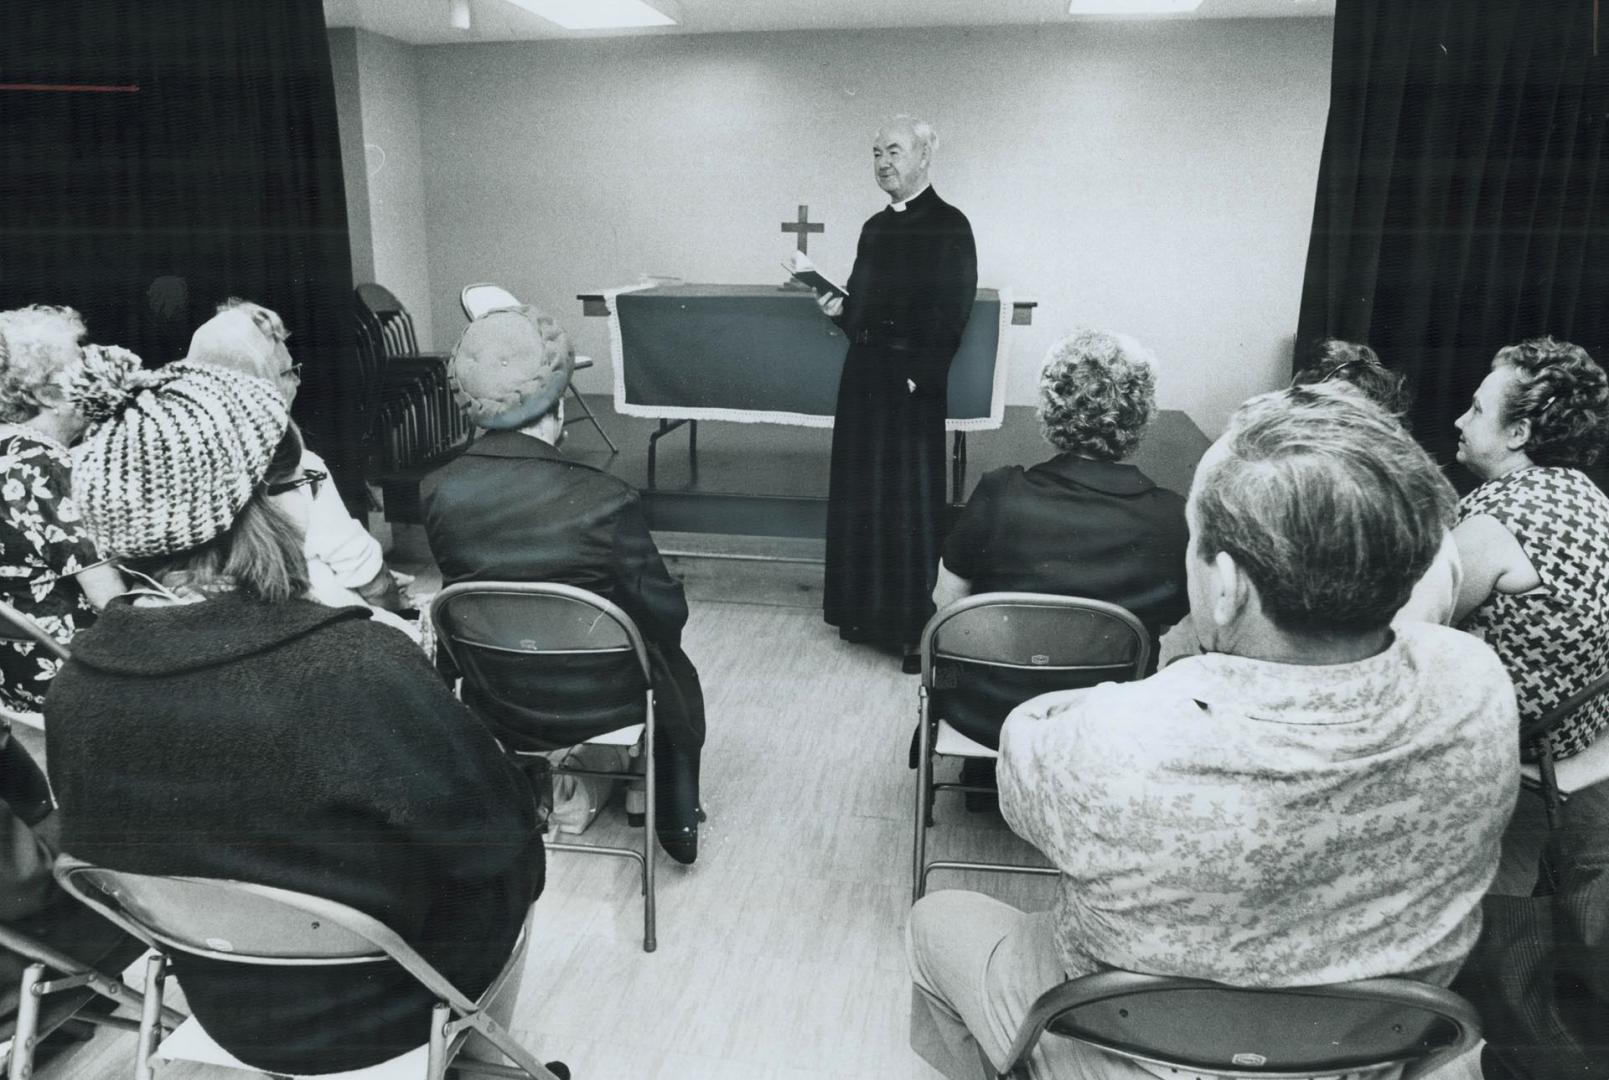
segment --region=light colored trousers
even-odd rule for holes
[[[975,1080],[988,1075],[979,1055],[980,1048],[997,1068],[1002,1065],[1023,1019],[1038,996],[1066,980],[1054,939],[1051,912],[1026,913],[979,893],[940,890],[926,896],[913,907],[907,927],[907,951],[913,983],[910,1044],[919,1055],[951,1080]],[[1083,1044],[1047,1035],[1030,1061],[1030,1075],[1037,1080],[1156,1080],[1155,1076],[1133,1064]]]

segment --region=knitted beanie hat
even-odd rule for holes
[[[553,318],[528,305],[489,311],[471,322],[454,348],[448,373],[458,402],[469,410],[473,422],[483,429],[506,430],[524,427],[550,410],[569,384],[575,353],[566,333]]]
[[[179,362],[154,371],[140,370],[138,358],[123,350],[100,350],[93,346],[85,349],[84,367],[68,390],[91,423],[87,436],[74,453],[73,496],[80,514],[104,555],[135,557],[176,553],[205,544],[227,530],[263,479],[288,423],[288,411],[271,383],[222,368]]]

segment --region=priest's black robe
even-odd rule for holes
[[[941,547],[945,505],[944,425],[947,400],[947,374],[973,306],[977,280],[975,247],[968,219],[928,187],[898,211],[890,205],[863,225],[844,309],[837,320],[850,339],[838,393],[832,449],[826,549],[824,616],[826,622],[869,639],[894,644],[914,643],[932,610],[930,597]]]

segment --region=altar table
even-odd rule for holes
[[[656,439],[689,421],[689,448],[696,473],[696,421],[708,419],[830,428],[847,344],[846,335],[820,312],[811,292],[768,285],[660,284],[635,286],[581,295],[587,314],[608,314],[614,377],[614,406],[620,414],[660,419],[660,430],[650,437],[649,480],[653,486]],[[965,462],[964,431],[1000,428],[1004,412],[1006,326],[1026,320],[1006,291],[981,288],[949,374],[946,430],[957,432],[954,454],[958,475]]]

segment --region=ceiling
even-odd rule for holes
[[[672,0],[659,6],[681,17],[679,26],[631,31],[567,31],[505,0],[471,0],[472,29],[460,32],[449,25],[449,0],[323,0],[327,21],[331,27],[359,27],[407,43],[419,45],[493,41],[552,39],[640,34],[685,34],[796,30],[1008,25],[1057,25],[1096,18],[1068,16],[1066,0]],[[1127,17],[1150,20],[1167,19],[1333,17],[1336,0],[1205,0],[1197,11],[1188,15]]]

